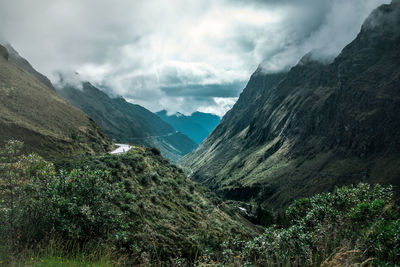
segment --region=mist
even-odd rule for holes
[[[135,1],[122,0],[110,2],[89,0],[84,1],[17,0],[0,4],[0,39],[6,40],[39,71],[43,73],[56,84],[60,73],[72,79],[71,83],[77,84],[73,73],[78,72],[81,79],[92,83],[112,95],[120,95],[153,111],[165,109],[171,112],[191,113],[197,110],[208,111],[221,116],[233,105],[254,70],[261,64],[265,72],[278,72],[289,68],[297,63],[303,55],[316,49],[320,58],[328,61],[335,57],[345,45],[355,38],[368,14],[380,4],[390,2],[374,0],[343,0],[323,1],[319,0],[283,1],[200,0],[196,1],[171,0]]]

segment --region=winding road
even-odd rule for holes
[[[118,148],[110,152],[110,154],[121,154],[126,152],[133,148],[134,147],[128,144],[115,144],[119,147]]]

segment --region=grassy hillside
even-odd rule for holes
[[[34,155],[16,157],[19,143],[11,142],[1,151],[0,174],[7,179],[1,180],[0,191],[2,202],[0,202],[0,222],[3,226],[0,231],[0,237],[3,242],[0,246],[0,261],[6,259],[10,262],[15,262],[29,254],[32,245],[34,253],[58,253],[59,257],[73,258],[78,253],[89,255],[95,251],[104,251],[111,259],[122,261],[125,265],[154,263],[175,264],[175,260],[188,263],[193,261],[208,250],[219,251],[224,240],[232,236],[247,239],[253,232],[248,222],[221,201],[217,196],[186,177],[181,170],[163,158],[158,150],[137,146],[122,156],[110,155],[77,158],[56,162],[55,166]],[[48,244],[57,244],[55,251],[49,252]]]
[[[25,151],[34,151],[44,156],[56,156],[61,154],[65,155],[79,153],[88,153],[103,152],[107,150],[111,143],[109,139],[103,133],[94,121],[90,119],[81,111],[72,106],[58,96],[56,92],[30,73],[13,61],[13,57],[9,57],[7,50],[2,46],[0,46],[3,56],[0,57],[0,143],[4,144],[8,140],[13,139],[17,139],[25,142]]]
[[[18,152],[21,147],[20,142],[10,141],[0,152],[0,225],[0,264],[10,266],[212,266],[398,266],[400,257],[400,216],[398,204],[394,202],[392,186],[362,184],[338,188],[330,192],[296,200],[289,206],[280,225],[273,225],[256,234],[255,228],[212,193],[185,177],[180,169],[163,159],[157,150],[136,147],[125,155],[92,157],[57,162],[55,166],[35,154],[20,156]]]
[[[184,155],[190,152],[196,148],[196,144],[185,135],[175,131],[172,126],[162,120],[155,114],[141,106],[130,103],[121,97],[117,98],[112,98],[100,90],[89,83],[82,83],[82,90],[66,84],[63,88],[57,88],[59,94],[72,104],[82,110],[97,122],[104,131],[107,134],[118,142],[144,145],[150,147],[155,147],[159,149],[163,155],[172,161],[176,161]]]

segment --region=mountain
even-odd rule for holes
[[[98,123],[105,133],[119,142],[145,145],[145,146],[158,148],[164,156],[173,161],[176,161],[183,156],[196,148],[196,144],[186,136],[174,130],[173,127],[162,120],[155,114],[141,106],[130,103],[121,97],[116,98],[112,98],[88,82],[84,82],[81,89],[68,85],[61,88],[57,88],[57,92],[70,103],[82,110]]]
[[[223,118],[221,122],[208,138],[195,151],[184,158],[181,163],[192,170],[192,178],[230,198],[261,203],[263,207],[274,209],[284,207],[293,199],[310,195],[324,191],[332,190],[334,186],[362,181],[367,182],[391,183],[396,186],[400,186],[400,1],[396,0],[389,5],[383,5],[376,9],[365,21],[358,36],[330,63],[322,63],[314,52],[305,56],[287,73],[268,74],[263,72],[262,68],[258,68],[249,81],[236,104]]]
[[[17,139],[24,142],[26,151],[34,151],[46,157],[82,153],[94,153],[107,151],[111,145],[111,141],[101,130],[94,121],[89,118],[81,111],[77,109],[58,96],[50,82],[47,78],[38,72],[9,45],[4,46],[0,45],[0,144],[12,139]]]
[[[209,113],[195,112],[189,116],[186,116],[180,113],[177,113],[172,115],[168,115],[166,110],[163,110],[156,113],[160,118],[174,127],[178,131],[186,135],[198,144],[200,144],[217,125],[220,121],[220,117]]]
[[[8,43],[7,42],[4,46],[7,50],[8,51],[9,59],[17,65],[17,66],[31,74],[48,87],[54,90],[55,90],[51,82],[47,77],[35,70],[27,60],[20,56],[18,52]]]

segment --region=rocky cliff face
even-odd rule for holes
[[[285,206],[292,199],[331,189],[336,185],[362,181],[400,184],[400,1],[393,1],[391,5],[384,5],[375,10],[367,19],[355,40],[343,49],[339,56],[331,64],[325,64],[315,55],[311,53],[307,55],[287,73],[275,74],[265,74],[260,68],[254,73],[235,106],[227,114],[216,129],[196,151],[185,158],[182,163],[193,170],[192,177],[231,198],[246,200],[255,200],[270,208]]]

